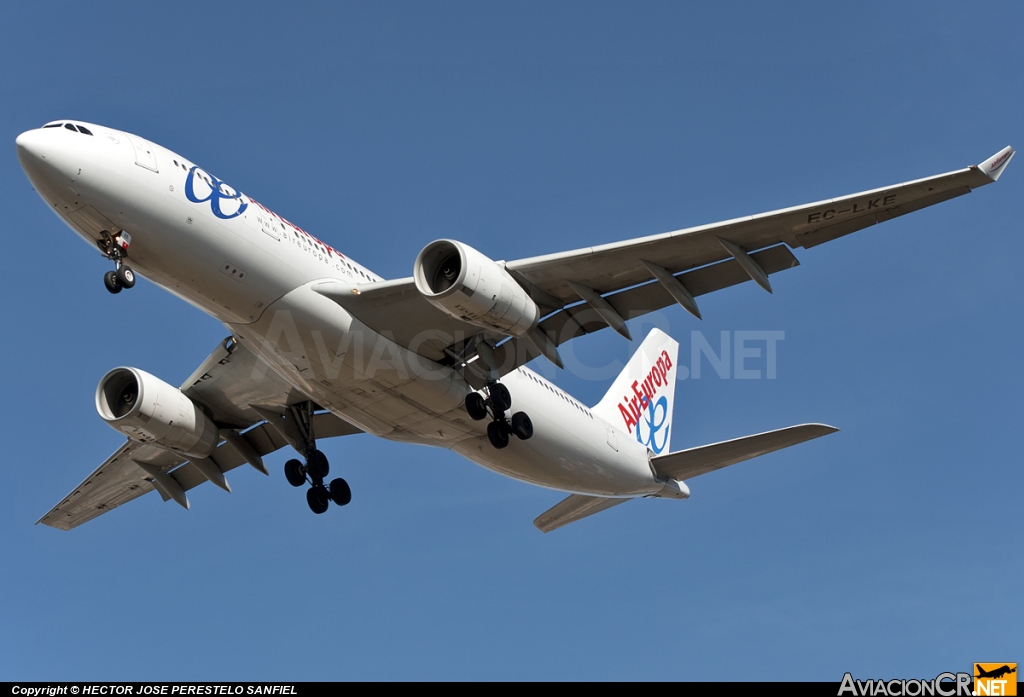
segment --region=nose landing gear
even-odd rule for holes
[[[498,382],[491,382],[486,387],[488,395],[486,398],[478,392],[473,392],[466,396],[465,408],[472,419],[479,421],[491,416],[492,420],[487,429],[488,438],[493,447],[500,449],[507,447],[510,441],[510,434],[522,440],[526,440],[533,436],[533,424],[526,412],[515,412],[509,419],[505,414],[511,407],[512,402],[510,393],[506,386]]]
[[[135,284],[136,279],[133,270],[122,261],[127,257],[131,238],[130,234],[123,230],[115,236],[111,236],[109,232],[103,231],[103,237],[98,243],[100,250],[107,258],[115,263],[115,270],[107,272],[104,276],[104,285],[110,293],[116,294],[125,288],[132,288]]]

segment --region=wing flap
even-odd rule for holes
[[[288,444],[279,431],[268,424],[263,423],[240,435],[246,440],[261,457],[283,448]],[[313,430],[318,440],[363,432],[330,412],[314,414]],[[226,442],[223,442],[210,457],[222,472],[227,472],[247,464],[243,456]],[[193,463],[187,462],[171,473],[185,492],[204,483],[208,480]]]
[[[680,480],[690,479],[758,456],[766,454],[836,432],[836,428],[828,425],[820,424],[805,424],[680,451],[652,458],[651,462],[656,471],[664,477]]]
[[[607,324],[595,310],[584,302],[552,314],[539,324],[558,346],[579,336],[608,328]],[[673,305],[676,301],[660,282],[650,282],[610,295],[605,298],[618,313],[628,320]],[[696,297],[752,280],[738,262],[732,259],[676,275],[694,297]],[[513,338],[498,346],[495,351],[499,373],[505,374],[541,355],[529,340]],[[798,266],[799,262],[786,245],[779,245],[749,255],[769,275]]]
[[[542,532],[546,533],[631,500],[627,498],[607,498],[573,494],[542,514],[534,520],[534,525]]]

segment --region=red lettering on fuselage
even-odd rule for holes
[[[340,258],[345,259],[344,255],[337,250],[316,238],[298,226],[292,223],[278,214],[264,206],[250,197],[246,196],[247,200],[268,214],[278,219],[284,224],[291,227],[294,230],[310,239],[314,244],[318,244],[324,248],[325,253],[334,253]]]

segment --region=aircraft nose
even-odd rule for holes
[[[24,163],[26,157],[33,157],[37,159],[45,159],[42,152],[44,147],[41,129],[33,129],[20,134],[16,139],[16,148],[19,159]]]
[[[20,134],[16,139],[17,155],[23,169],[37,188],[46,182],[58,181],[65,185],[67,180],[75,179],[80,165],[80,150],[73,142],[69,143],[57,129],[35,129]]]
[[[42,129],[34,129],[21,134],[15,139],[18,158],[25,171],[42,172],[54,170],[61,171],[65,170],[67,145],[62,148],[59,142],[59,135]]]

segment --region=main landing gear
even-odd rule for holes
[[[473,392],[466,396],[465,406],[468,413],[473,420],[479,421],[490,417],[492,422],[487,425],[487,434],[490,442],[497,450],[507,447],[510,441],[510,435],[514,435],[523,441],[533,436],[533,424],[526,412],[515,412],[509,419],[505,414],[511,407],[512,402],[510,393],[506,386],[498,382],[491,382],[486,385],[487,398],[478,392]]]
[[[315,447],[312,424],[313,406],[310,402],[290,407],[288,418],[293,419],[304,445],[305,464],[297,459],[290,459],[285,463],[284,471],[287,481],[294,487],[300,487],[308,483],[310,487],[307,491],[306,498],[310,509],[318,515],[327,511],[332,500],[337,506],[346,506],[351,500],[351,489],[344,478],[335,478],[326,486],[324,482],[329,473],[329,463],[325,455]]]
[[[115,236],[111,236],[110,232],[102,231],[103,238],[97,242],[101,251],[107,258],[115,263],[115,270],[107,272],[104,276],[104,284],[108,291],[113,294],[119,293],[123,288],[132,288],[135,284],[136,279],[133,270],[122,261],[127,257],[131,238],[129,233],[122,231]]]
[[[284,468],[286,478],[293,487],[300,487],[308,482],[310,486],[306,495],[307,502],[311,510],[317,514],[326,512],[331,501],[340,506],[347,505],[351,500],[351,489],[344,478],[336,478],[327,485],[323,484],[329,472],[328,460],[322,452],[314,449],[306,454],[306,465],[296,459],[291,459],[286,462]]]

